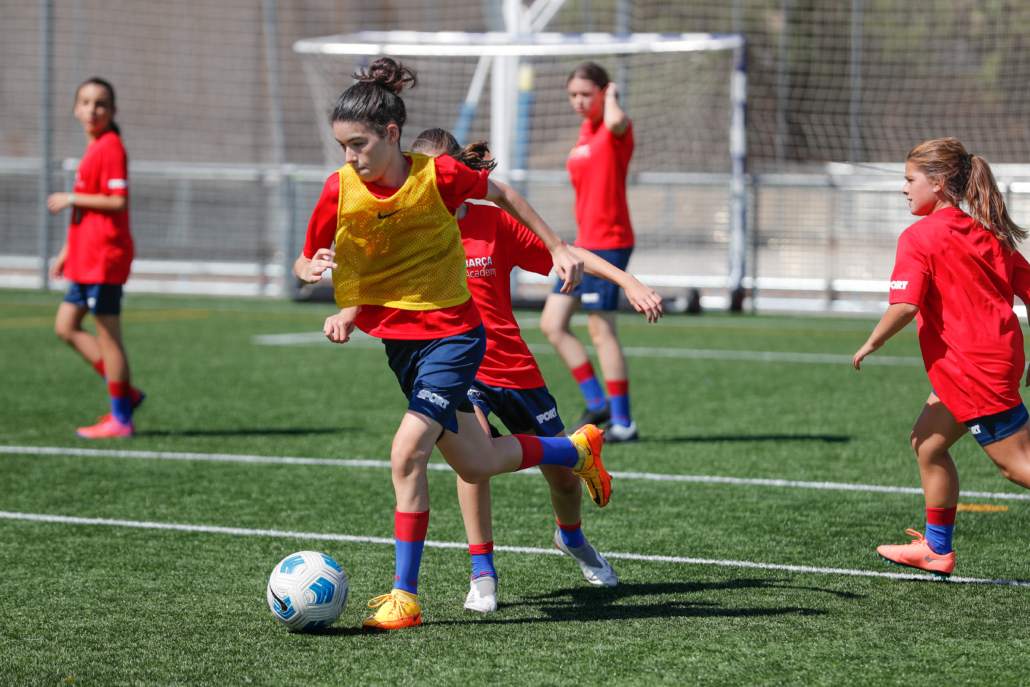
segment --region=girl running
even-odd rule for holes
[[[487,339],[486,353],[468,395],[486,435],[500,436],[487,419],[492,411],[512,433],[551,437],[565,437],[564,425],[532,355],[522,338],[512,310],[509,275],[515,266],[544,275],[550,274],[552,260],[542,241],[498,207],[464,203],[458,209],[456,214],[466,255],[467,277],[473,300],[483,316]],[[609,563],[587,541],[580,527],[582,493],[579,480],[567,467],[546,464],[540,468],[548,482],[558,525],[552,540],[558,549],[574,558],[590,583],[614,587],[618,580]],[[497,575],[493,560],[493,542],[489,480],[470,485],[458,477],[458,493],[472,558],[472,577],[464,608],[482,612],[497,611]],[[587,250],[571,249],[584,260],[584,273],[614,281],[624,288],[631,304],[653,322],[663,315],[660,295]],[[446,153],[472,169],[492,169],[497,163],[486,159],[488,150],[484,141],[461,147],[450,133],[439,128],[422,132],[410,148],[435,158]]]
[[[593,252],[620,269],[626,268],[635,243],[626,198],[626,176],[634,145],[632,124],[618,104],[616,84],[610,82],[605,69],[588,61],[570,73],[567,83],[570,102],[578,115],[583,118],[579,139],[566,163],[576,195],[575,214],[578,225],[576,245]],[[583,393],[587,407],[577,426],[611,422],[606,441],[635,442],[639,436],[630,412],[627,366],[616,332],[616,316],[620,287],[602,279],[587,276],[577,289],[568,294],[558,283],[547,300],[541,318],[541,328],[572,373]],[[589,312],[589,332],[596,348],[610,398],[606,398],[583,344],[570,331],[570,320],[579,306]]]
[[[399,140],[407,116],[400,90],[418,85],[415,72],[385,57],[353,76],[358,81],[339,97],[330,120],[348,163],[328,179],[310,221],[305,249],[294,265],[299,279],[314,284],[330,268],[340,313],[326,319],[324,333],[333,342],[346,343],[355,327],[383,340],[390,365],[410,403],[392,443],[392,477],[397,499],[395,519],[396,562],[394,590],[369,602],[378,611],[363,622],[364,628],[390,630],[422,624],[416,581],[429,519],[429,494],[426,467],[434,444],[463,480],[472,483],[539,464],[566,465],[585,481],[596,505],[606,506],[611,492],[610,479],[599,458],[604,433],[591,425],[570,438],[508,436],[493,440],[483,434],[466,395],[486,349],[484,327],[467,287],[465,258],[454,212],[469,197],[492,200],[521,221],[547,245],[554,267],[572,289],[582,277],[582,261],[575,257],[524,200],[510,188],[489,181],[485,171],[476,172],[447,156],[435,158],[400,151]]]
[[[117,124],[113,120],[116,111],[113,85],[95,76],[80,85],[76,92],[74,114],[83,126],[87,147],[76,174],[73,193],[51,193],[46,205],[53,214],[71,207],[71,218],[66,242],[48,270],[51,281],[65,278],[72,282],[56,316],[55,333],[72,346],[106,381],[110,396],[110,412],[95,425],[78,429],[77,434],[84,438],[128,437],[134,434],[133,411],[144,400],[144,394],[131,386],[128,361],[122,343],[120,316],[122,288],[129,275],[135,248],[129,231],[127,169],[127,160]],[[82,329],[82,320],[88,312],[94,315],[96,336]]]
[[[952,536],[960,490],[957,469],[947,450],[969,430],[1008,480],[1030,489],[1030,431],[1027,411],[1018,392],[1025,361],[1022,332],[1013,308],[1013,295],[1030,304],[1030,266],[1015,247],[1028,233],[1011,221],[987,161],[971,154],[954,138],[927,141],[913,148],[907,157],[904,190],[912,214],[924,217],[900,235],[890,290],[889,308],[869,338],[854,356],[854,367],[917,316],[920,344],[932,391],[909,437],[919,465],[927,512],[926,536],[910,528],[911,544],[877,547],[878,555],[893,563],[928,571],[946,579],[956,567]],[[963,200],[968,204],[969,215],[958,207]]]

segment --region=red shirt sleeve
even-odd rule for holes
[[[1016,252],[1013,257],[1013,272],[1011,280],[1011,285],[1014,293],[1024,304],[1030,307],[1030,264],[1022,254]]]
[[[541,240],[527,228],[502,210],[505,228],[511,232],[513,245],[512,250],[515,265],[525,270],[547,276],[553,268],[553,258]]]
[[[443,201],[453,215],[466,199],[485,199],[488,188],[488,170],[475,171],[447,155],[441,155],[434,159],[436,170],[437,186]]]
[[[119,140],[116,138],[106,144],[102,150],[99,162],[100,172],[100,191],[101,195],[118,196],[128,196],[127,173],[127,161],[125,151]]]
[[[340,186],[339,174],[334,172],[327,180],[310,218],[303,254],[305,258],[312,259],[318,249],[331,247],[335,239],[338,213]]]
[[[922,307],[930,280],[930,274],[926,254],[920,247],[917,239],[909,228],[899,238],[895,264],[891,278],[889,304],[906,303]]]

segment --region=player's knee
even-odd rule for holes
[[[56,336],[67,343],[71,342],[74,329],[71,325],[61,320],[55,320],[54,331]]]
[[[546,318],[541,320],[540,327],[542,332],[552,344],[563,337],[569,331],[560,323]]]
[[[424,466],[428,461],[429,456],[416,449],[413,450],[408,447],[395,445],[392,450],[391,455],[391,468],[394,480],[403,480],[420,471],[424,471]]]

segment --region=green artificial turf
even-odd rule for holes
[[[1030,587],[917,581],[676,562],[611,559],[621,581],[617,588],[591,588],[570,558],[498,550],[501,609],[487,616],[463,610],[470,563],[462,548],[427,548],[419,581],[424,626],[385,635],[359,632],[367,599],[389,590],[394,570],[391,545],[1,519],[0,685],[369,685],[746,684],[859,685],[1030,684]],[[253,336],[317,331],[332,306],[271,301],[130,296],[125,299],[124,334],[135,383],[148,393],[132,440],[93,442],[77,439],[73,431],[108,410],[100,378],[51,332],[59,295],[0,291],[0,445],[354,459],[388,460],[392,435],[406,405],[378,344],[256,346]],[[919,487],[918,473],[906,437],[930,389],[922,368],[774,362],[631,357],[632,406],[643,440],[634,446],[606,445],[604,462],[610,471],[719,476]],[[386,468],[84,456],[0,453],[0,512],[378,537],[392,537],[393,492]],[[584,505],[584,532],[604,552],[891,572],[874,554],[876,544],[906,542],[905,528],[924,526],[920,495],[730,484],[617,480],[607,509]],[[656,326],[628,316],[620,319],[620,338],[630,347],[852,355],[865,339],[874,321],[707,314],[701,317],[671,316]],[[338,624],[318,634],[289,633],[272,618],[264,597],[271,566],[294,550],[321,550],[338,560],[350,576],[350,602]],[[1030,501],[963,497],[962,502],[1008,506],[1006,512],[960,512],[956,530],[957,576],[1029,581]],[[505,475],[492,481],[496,545],[547,549],[555,526],[545,482],[536,475]],[[465,541],[451,472],[431,471],[430,541]],[[953,449],[965,490],[1018,493],[968,436]],[[577,387],[555,354],[537,356],[566,423],[574,422],[583,406]],[[918,343],[910,327],[875,355],[918,358]],[[534,326],[526,324],[527,342],[546,343]]]

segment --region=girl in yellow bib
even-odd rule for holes
[[[399,91],[418,82],[414,71],[384,57],[353,76],[358,81],[340,96],[330,120],[348,163],[328,179],[310,221],[304,252],[295,264],[295,276],[307,283],[319,282],[325,269],[332,269],[336,301],[342,312],[325,320],[325,336],[337,343],[346,343],[355,327],[384,340],[387,357],[409,404],[394,438],[391,453],[392,477],[396,495],[395,526],[396,565],[393,591],[368,602],[377,611],[362,624],[369,629],[390,630],[422,624],[417,594],[417,579],[429,518],[428,462],[434,444],[464,481],[475,484],[496,475],[542,464],[569,466],[582,478],[597,505],[606,506],[611,492],[610,479],[600,460],[603,432],[590,424],[571,437],[545,438],[515,435],[492,439],[481,430],[467,395],[485,351],[485,331],[467,286],[465,256],[454,212],[469,198],[491,200],[536,234],[550,251],[556,271],[569,291],[581,280],[583,265],[518,193],[445,155],[435,158],[400,151],[399,142],[407,114]]]

